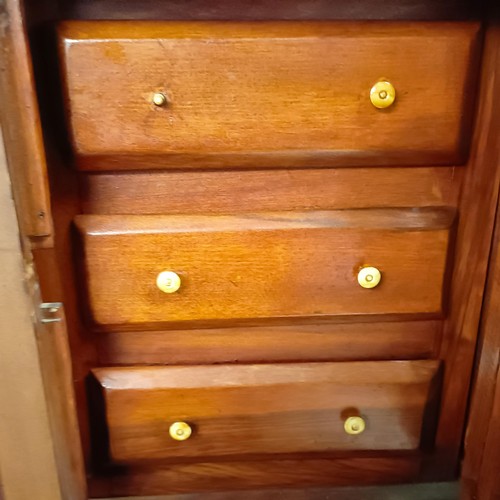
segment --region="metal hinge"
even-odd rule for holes
[[[50,323],[61,322],[62,320],[61,310],[64,305],[60,302],[48,302],[39,304],[40,314],[40,323],[45,324]]]

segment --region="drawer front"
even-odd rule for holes
[[[454,164],[465,161],[473,95],[471,85],[478,25],[474,23],[436,23],[324,22],[320,23],[100,22],[66,22],[60,26],[60,52],[72,142],[80,168],[91,169],[158,167],[291,167],[306,166]]]
[[[83,278],[86,282],[89,314],[94,325],[156,324],[192,321],[241,320],[264,318],[315,317],[335,315],[384,314],[440,314],[448,247],[454,212],[447,209],[378,209],[296,213],[285,212],[238,216],[81,216],[76,221],[81,235]],[[162,283],[165,273],[174,279]],[[367,267],[372,269],[365,277]]]
[[[109,437],[109,458],[116,463],[148,459],[306,452],[326,452],[340,450],[413,450],[419,448],[422,435],[432,429],[432,409],[435,405],[438,387],[438,361],[407,361],[228,366],[107,368],[94,369],[93,374],[97,382],[97,397],[101,401]]]

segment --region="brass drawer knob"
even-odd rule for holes
[[[381,280],[381,272],[377,268],[373,267],[363,267],[358,273],[357,278],[358,282],[361,287],[369,289],[378,286]]]
[[[172,271],[164,271],[159,273],[156,280],[157,287],[163,292],[169,294],[174,293],[179,290],[181,284],[181,280],[180,276],[176,273]]]
[[[155,106],[161,107],[166,105],[167,104],[167,100],[166,96],[162,93],[161,92],[157,92],[153,94],[152,101]]]
[[[365,428],[366,428],[366,424],[363,418],[358,416],[353,416],[346,419],[344,425],[344,429],[347,434],[352,435],[358,435],[364,432]]]
[[[381,109],[386,108],[392,105],[395,101],[396,93],[394,86],[390,82],[386,81],[379,81],[371,88],[370,93],[370,99],[372,103],[376,108]]]
[[[171,438],[177,441],[183,441],[187,440],[191,436],[192,432],[190,425],[185,422],[176,422],[171,425],[169,429],[169,433]]]

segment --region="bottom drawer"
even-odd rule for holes
[[[410,361],[287,364],[267,365],[226,365],[183,367],[94,368],[93,375],[97,384],[97,392],[93,394],[94,402],[102,410],[101,423],[107,425],[108,445],[107,455],[112,462],[123,463],[149,459],[179,459],[191,457],[217,457],[233,455],[296,453],[305,452],[332,452],[338,450],[411,450],[419,448],[423,434],[431,431],[438,386],[439,361]]]

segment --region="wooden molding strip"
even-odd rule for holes
[[[0,103],[0,116],[4,138],[8,165],[17,209],[20,228],[23,236],[34,237],[48,237],[53,233],[46,161],[32,66],[21,0],[6,0],[0,3]]]

